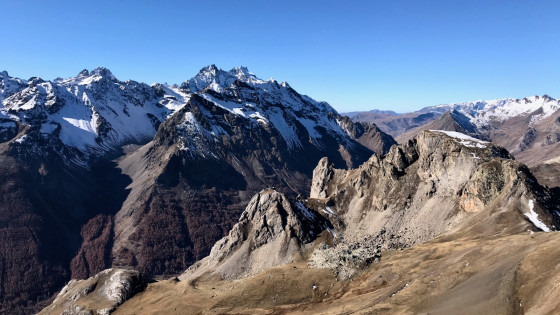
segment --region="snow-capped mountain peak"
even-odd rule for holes
[[[112,73],[109,69],[103,67],[99,67],[89,71],[86,69],[83,70],[75,77],[59,80],[55,80],[55,82],[65,85],[86,85],[94,83],[92,82],[105,81],[117,81],[116,77]]]
[[[258,84],[266,82],[261,79],[260,79],[253,74],[253,73],[249,72],[248,68],[246,67],[240,66],[242,67],[236,67],[230,70],[229,73],[233,74],[239,80],[249,84]],[[268,81],[273,81],[273,79],[272,79]]]
[[[78,77],[88,77],[90,75],[89,70],[85,69],[81,71],[77,76]]]
[[[201,69],[197,75],[181,84],[181,88],[190,92],[199,92],[208,88],[216,92],[221,93],[227,88],[231,86],[236,80],[252,86],[256,84],[263,84],[271,81],[265,81],[257,77],[249,71],[247,67],[236,67],[228,71],[223,70],[215,65],[211,65]]]
[[[26,85],[26,82],[22,79],[10,77],[7,71],[2,71],[0,74],[0,108],[2,107],[2,103],[3,99],[15,93],[24,86]]]
[[[0,100],[3,105],[0,109],[0,118],[9,117],[10,120],[18,120],[31,127],[28,132],[30,138],[47,139],[61,142],[65,145],[79,150],[87,154],[102,154],[107,151],[115,149],[128,142],[141,143],[153,137],[160,123],[175,110],[159,103],[164,92],[145,84],[132,81],[121,82],[106,68],[100,67],[90,71],[84,69],[75,77],[46,81],[39,78],[32,78],[27,82],[2,75],[0,79]],[[31,146],[35,141],[25,141]]]
[[[116,80],[116,78],[109,69],[102,67],[98,67],[90,72],[90,76],[97,76],[111,80]]]
[[[189,94],[196,93],[206,100],[213,103],[235,115],[249,120],[248,123],[255,124],[264,124],[278,130],[290,149],[295,149],[302,146],[299,130],[306,130],[311,141],[317,145],[322,147],[322,133],[318,130],[326,130],[344,138],[346,135],[339,125],[336,118],[338,114],[331,106],[324,102],[318,102],[309,97],[299,94],[286,83],[280,85],[276,80],[272,79],[265,81],[257,77],[245,67],[237,67],[225,72],[213,64],[204,68],[193,78],[184,82],[176,91]]]
[[[263,81],[244,67],[238,67],[225,71],[212,64],[200,70],[198,74],[177,87],[158,83],[150,85],[133,81],[119,81],[106,67],[80,71],[76,77],[46,81],[36,78],[26,81],[10,78],[2,74],[0,78],[1,102],[0,117],[19,121],[30,127],[28,134],[31,141],[26,141],[24,145],[36,143],[33,139],[38,138],[49,139],[75,149],[85,154],[97,156],[118,148],[127,143],[142,143],[154,137],[160,125],[184,107],[181,123],[176,126],[183,131],[184,147],[193,147],[188,139],[207,139],[210,143],[222,141],[222,136],[231,137],[235,128],[247,128],[246,132],[263,129],[276,135],[276,139],[290,152],[299,151],[311,144],[318,150],[324,150],[328,142],[336,141],[352,147],[352,136],[340,127],[340,116],[328,103],[316,101],[294,90],[286,83],[280,84],[274,80]],[[224,120],[224,110],[234,115]],[[198,144],[195,151],[203,151]],[[197,101],[189,102],[195,95]]]

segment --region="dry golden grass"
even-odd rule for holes
[[[253,277],[232,281],[203,277],[191,282],[161,281],[150,284],[146,290],[120,306],[114,314],[274,314],[295,313],[318,314],[343,314],[354,313],[375,314],[416,313],[445,314],[513,314],[520,313],[551,314],[560,312],[560,301],[556,298],[560,293],[560,233],[528,233],[482,239],[463,238],[449,241],[442,238],[404,250],[386,252],[380,263],[373,264],[352,280],[343,282],[337,280],[329,270],[310,269],[303,263],[293,264],[272,268]]]

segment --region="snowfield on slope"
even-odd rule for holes
[[[446,135],[455,139],[461,144],[467,147],[476,148],[486,148],[489,144],[490,146],[490,142],[484,141],[467,135],[459,132],[440,130],[429,130],[432,132],[436,132],[446,134]]]
[[[524,215],[538,228],[545,232],[550,232],[550,228],[543,222],[538,218],[538,214],[534,211],[534,202],[533,200],[529,200],[528,204],[529,208],[529,213],[525,213]]]

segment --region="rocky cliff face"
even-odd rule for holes
[[[391,136],[385,133],[374,124],[369,122],[360,122],[356,123],[346,116],[341,118],[339,124],[344,131],[354,139],[366,147],[369,148],[375,152],[381,154],[388,152],[391,146],[397,143]]]
[[[301,200],[291,200],[281,193],[273,190],[264,190],[253,197],[237,223],[228,234],[214,245],[209,256],[198,262],[181,276],[181,280],[192,279],[206,273],[214,273],[223,278],[233,279],[253,275],[268,268],[296,261],[303,259],[312,242],[325,230],[331,227],[330,222],[314,211],[305,207]]]
[[[558,228],[557,205],[552,201],[553,195],[549,190],[539,185],[526,167],[513,159],[507,151],[491,144],[458,133],[422,131],[415,140],[393,147],[385,157],[374,156],[357,169],[346,171],[335,169],[326,159],[321,161],[315,170],[311,197],[316,199],[316,210],[334,212],[345,224],[336,232],[347,241],[361,241],[364,237],[381,235],[383,248],[395,248],[406,247],[429,240],[446,232],[461,230],[485,234],[503,232],[500,227],[507,226],[508,233],[518,232],[529,229],[542,230],[552,230]]]
[[[294,252],[308,261],[310,267],[333,269],[342,280],[352,277],[356,271],[380,259],[382,251],[405,248],[451,234],[455,237],[485,237],[498,234],[514,234],[528,230],[549,232],[558,228],[560,219],[553,192],[539,185],[526,166],[514,160],[506,150],[481,140],[456,132],[424,131],[413,141],[393,147],[384,157],[374,155],[357,169],[347,170],[338,169],[326,158],[322,159],[314,170],[310,199],[298,205],[303,209],[312,208],[321,215],[308,222],[329,222],[319,224],[330,231],[333,239],[321,247],[297,247],[296,251],[287,251],[286,220],[281,220],[277,213],[265,212],[279,209],[268,204],[289,202],[275,198],[268,192],[262,192],[253,199],[230,234],[215,245],[210,255],[188,271],[183,279],[192,279],[207,273],[216,273],[225,278],[235,278],[253,274],[266,268],[294,261]],[[283,236],[276,239],[262,230],[279,231]],[[279,252],[284,259],[262,253]],[[297,224],[296,235],[300,235],[301,227]],[[304,254],[306,250],[312,254],[308,257]],[[275,249],[280,243],[282,250]],[[308,243],[300,240],[297,244]]]
[[[341,311],[348,302],[355,309],[430,310],[457,305],[471,309],[463,300],[466,295],[479,308],[502,287],[507,287],[507,299],[492,300],[492,309],[504,310],[523,309],[526,302],[532,310],[539,298],[524,289],[525,284],[543,289],[527,279],[552,269],[537,270],[535,263],[549,265],[529,255],[534,248],[539,248],[539,255],[554,255],[555,233],[534,233],[556,231],[560,223],[558,194],[539,184],[526,166],[514,160],[505,149],[458,132],[440,131],[422,131],[415,139],[392,147],[385,156],[374,155],[358,168],[349,170],[338,169],[326,158],[321,160],[314,171],[310,198],[293,200],[272,189],[262,191],[254,196],[229,234],[215,244],[209,255],[192,266],[177,280],[161,281],[139,298],[134,298],[123,305],[123,311],[131,312],[175,305],[197,311],[212,310],[219,312],[270,310],[299,312],[319,308],[324,312],[334,305],[340,305]],[[162,301],[162,294],[175,294],[185,298]],[[440,302],[430,302],[434,297],[426,293],[434,288]],[[375,300],[362,300],[354,296],[375,296]],[[481,296],[480,287],[491,286]],[[189,302],[187,297],[197,297],[196,303]]]
[[[315,241],[324,235],[324,231],[332,229],[330,222],[318,213],[305,207],[303,200],[292,199],[272,189],[267,189],[260,192],[253,197],[239,219],[229,233],[214,245],[209,256],[196,263],[181,275],[179,279],[174,278],[170,281],[175,284],[180,281],[195,284],[201,276],[216,277],[223,279],[238,279],[252,276],[269,268],[289,263],[298,262],[306,259],[307,252],[313,247]],[[85,280],[71,280],[59,293],[51,305],[44,308],[39,314],[109,314],[124,302],[146,287],[147,283],[143,275],[137,271],[125,269],[113,268],[104,270]]]
[[[72,274],[70,263],[80,247],[82,238],[92,242],[88,247],[93,252],[80,254],[80,258],[72,262],[72,269],[96,273],[107,267],[104,262],[111,232],[97,225],[104,223],[91,219],[97,216],[104,222],[109,223],[111,214],[116,212],[124,200],[122,190],[126,185],[126,179],[121,176],[111,163],[106,162],[92,163],[88,170],[62,159],[56,148],[45,148],[37,154],[34,148],[37,144],[9,141],[0,144],[0,188],[2,192],[0,200],[0,254],[0,301],[3,309],[12,314],[23,313],[31,313],[42,304],[36,302],[47,300],[60,289]]]

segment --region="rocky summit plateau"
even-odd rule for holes
[[[560,106],[557,100],[547,96],[441,105],[406,114],[384,111],[339,114],[332,106],[296,92],[288,83],[260,79],[243,66],[225,71],[211,64],[183,83],[174,85],[120,81],[106,68],[82,71],[75,77],[50,81],[35,77],[25,81],[0,71],[0,314],[329,314],[474,314],[554,314],[560,312],[558,281],[560,212],[559,163]]]

